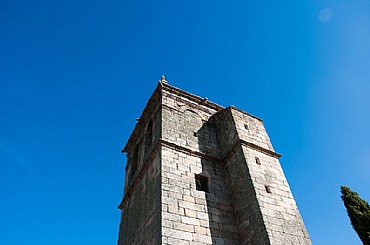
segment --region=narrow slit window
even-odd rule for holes
[[[261,165],[260,159],[257,157],[255,157],[255,160],[258,165]]]
[[[134,175],[137,169],[139,154],[139,146],[138,144],[135,148],[134,153],[132,160],[131,172],[133,176]]]
[[[267,193],[272,193],[271,188],[271,187],[266,185],[265,188]]]
[[[137,170],[138,161],[139,155],[139,144],[135,146],[134,152],[132,157],[129,162],[131,166],[130,167],[130,172],[128,174],[128,185],[130,185],[134,177]]]
[[[144,144],[144,155],[147,156],[147,154],[151,146],[153,139],[153,122],[151,121],[150,120],[147,126],[145,137]]]
[[[196,190],[200,191],[209,192],[208,183],[208,178],[200,175],[195,175],[196,189]]]
[[[244,128],[247,130],[249,130],[249,128],[248,124],[244,124]]]

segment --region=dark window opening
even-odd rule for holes
[[[194,137],[197,137],[198,136],[197,132],[193,132]]]
[[[200,175],[195,175],[196,186],[196,190],[200,191],[209,192],[208,183],[208,178]]]
[[[145,137],[144,144],[145,144],[144,147],[144,154],[146,155],[148,152],[151,146],[153,139],[153,125],[152,121],[149,121],[148,125],[147,125]]]
[[[249,128],[248,124],[244,124],[245,129],[248,130],[249,130]]]
[[[270,186],[265,186],[266,191],[267,193],[271,193],[271,189]]]
[[[153,122],[151,121],[150,120],[147,126],[147,132],[146,130],[148,142],[150,143],[152,142],[153,134]]]
[[[137,170],[138,158],[139,153],[139,149],[138,144],[135,148],[133,156],[131,160],[131,168],[130,179],[131,181],[134,176]]]
[[[255,157],[255,160],[258,165],[261,165],[260,159],[257,157]]]

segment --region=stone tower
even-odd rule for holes
[[[122,211],[119,233],[118,245],[148,244],[223,244],[268,245],[309,245],[311,242],[279,162],[280,155],[274,151],[261,119],[247,113],[234,107],[225,108],[207,100],[169,85],[163,76],[148,102],[125,147],[122,151],[127,153],[128,158],[124,191],[124,197],[119,207]]]

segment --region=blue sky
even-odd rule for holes
[[[347,1],[298,1],[294,0],[278,1],[74,1],[67,0],[39,1],[1,0],[0,5],[0,216],[0,244],[8,245],[23,244],[35,245],[50,244],[116,244],[120,214],[117,206],[122,198],[125,158],[120,152],[131,132],[161,74],[165,74],[170,84],[209,99],[224,106],[232,105],[263,118],[268,132],[276,151],[283,154],[281,162],[314,245],[344,245],[361,243],[351,226],[340,198],[340,185],[348,185],[365,199],[370,201],[370,105],[370,2],[365,0]]]

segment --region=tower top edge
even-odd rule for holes
[[[162,89],[169,92],[176,94],[180,96],[185,97],[195,102],[200,103],[201,103],[218,111],[224,109],[226,108],[222,106],[218,104],[208,100],[208,98],[199,96],[188,92],[174,86],[170,85],[167,82],[165,83],[158,82],[162,84]],[[233,106],[228,106],[227,108],[231,108],[240,112],[246,115],[254,118],[258,120],[263,121],[263,119],[247,112],[232,105]]]
[[[179,96],[184,97],[194,102],[199,103],[211,108],[217,111],[224,109],[224,107],[218,104],[208,100],[208,98],[199,96],[186,91],[176,87],[168,84],[169,83],[164,83],[160,82],[162,90],[167,92],[175,94]]]
[[[163,95],[163,92],[168,92],[187,99],[196,103],[200,104],[216,111],[220,111],[224,109],[228,109],[230,108],[261,121],[264,121],[260,118],[233,106],[229,106],[226,108],[218,104],[208,100],[208,98],[199,96],[191,93],[169,84],[164,78],[164,76],[162,76],[161,80],[159,80],[157,85],[146,105],[134,128],[134,129],[127,142],[125,146],[120,152],[128,152],[128,147],[135,139],[137,134],[142,131],[148,118],[151,111],[154,103],[157,97]]]

